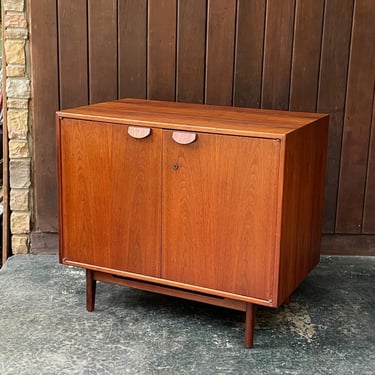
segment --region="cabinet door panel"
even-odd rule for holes
[[[172,138],[172,132],[165,131],[163,137],[163,234],[162,277],[189,284],[267,300],[272,298],[272,288],[275,252],[277,192],[280,142],[276,140],[206,134],[198,134],[195,142],[188,145],[177,144]]]
[[[61,155],[61,212],[63,244],[63,257],[69,260],[131,272],[160,277],[160,231],[161,211],[160,207],[161,187],[161,130],[152,130],[150,135],[140,140],[128,135],[128,126],[64,119],[61,123],[61,141],[60,145]]]

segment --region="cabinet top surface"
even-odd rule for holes
[[[105,102],[64,110],[57,112],[57,116],[61,118],[69,118],[93,121],[101,121],[120,124],[201,132],[273,138],[278,138],[323,118],[329,118],[323,114],[255,109],[183,103],[138,99],[121,99],[115,101]]]

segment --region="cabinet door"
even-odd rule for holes
[[[77,262],[152,276],[160,276],[160,230],[161,212],[160,207],[161,185],[161,144],[162,134],[160,130],[152,130],[150,135],[140,140],[128,135],[128,126],[95,122],[64,119],[61,121],[60,140],[61,163],[60,194],[60,213],[63,249],[63,258]]]
[[[195,142],[183,145],[175,142],[172,138],[172,132],[165,131],[163,143],[163,234],[162,277],[184,283],[267,300],[271,299],[275,258],[278,173],[280,145],[278,140],[207,134],[198,134]]]

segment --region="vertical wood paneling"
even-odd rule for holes
[[[246,0],[238,0],[237,15],[236,59],[235,64],[235,82],[233,102],[235,106],[251,107],[259,108],[261,99],[262,72],[263,56],[264,32],[265,4],[265,0],[250,1]]]
[[[363,229],[363,233],[375,233],[375,94],[374,96],[373,102],[372,117],[372,126],[371,130],[370,143],[369,158],[367,175],[364,210]]]
[[[33,120],[33,145],[34,173],[33,177],[35,217],[34,230],[42,232],[57,232],[57,195],[56,172],[55,121],[55,111],[59,109],[58,54],[58,40],[56,24],[57,16],[57,5],[55,1],[43,0],[33,0],[29,4],[32,17],[30,27],[31,56],[32,70],[32,84],[33,98],[32,102]]]
[[[206,64],[206,76],[205,101],[207,104],[232,105],[233,83],[234,45],[235,37],[236,0],[208,0],[208,14]]]
[[[324,217],[324,232],[329,233],[334,233],[335,227],[337,195],[341,149],[342,132],[348,65],[351,28],[353,9],[353,0],[331,0],[326,2],[322,44],[320,76],[317,112],[329,113],[330,117],[327,164],[327,172],[325,194]]]
[[[45,232],[56,231],[56,185],[54,133],[54,113],[56,109],[124,97],[147,97],[155,99],[292,110],[316,111],[330,114],[330,124],[325,197],[324,233],[375,233],[375,128],[373,116],[374,48],[374,28],[371,22],[374,18],[375,4],[372,0],[87,0],[34,0],[29,2],[31,29],[30,33],[32,66],[34,174],[35,205],[35,230]]]
[[[88,2],[89,48],[89,97],[90,103],[116,99],[118,94],[117,85],[117,0],[97,0]]]
[[[348,81],[345,115],[343,141],[336,225],[336,232],[345,233],[361,233],[367,163],[374,90],[375,68],[375,30],[374,26],[375,14],[375,8],[372,0],[355,1]]]
[[[296,16],[294,34],[294,44],[292,62],[291,82],[290,93],[290,101],[289,106],[290,110],[316,112],[319,73],[322,27],[322,23],[324,0],[297,0],[296,5]]]
[[[295,0],[286,0],[282,1],[274,0],[267,0],[266,19],[265,42],[263,72],[262,101],[261,104],[262,108],[277,109],[288,109],[289,103],[289,95],[293,33],[295,4]]]
[[[148,19],[148,99],[170,100],[174,102],[175,98],[176,53],[176,15],[177,9],[176,0],[149,0]]]
[[[147,78],[146,74],[147,58],[147,0],[121,0],[118,4],[119,8],[118,13],[119,43],[118,47],[119,49],[119,98],[127,97],[146,98],[147,94]]]
[[[64,109],[76,106],[88,104],[88,72],[87,59],[88,55],[87,48],[87,11],[86,0],[58,0],[58,24],[59,46],[59,56],[60,105],[60,109]]]
[[[206,33],[206,0],[179,0],[178,5],[178,36],[177,47],[177,78],[176,97],[177,101],[199,103],[203,103],[204,99],[204,80]]]

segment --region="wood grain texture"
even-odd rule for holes
[[[178,0],[178,28],[177,51],[176,97],[177,101],[199,103],[204,103],[204,97],[205,52],[206,40],[206,0]]]
[[[58,112],[58,129],[60,232],[60,262],[157,285],[152,290],[165,292],[168,287],[215,296],[276,307],[283,303],[319,260],[328,117],[322,115],[180,103],[126,99]],[[134,139],[128,136],[128,123],[144,115],[143,126],[150,125],[152,134],[144,139]],[[190,123],[196,140],[190,144],[177,144],[173,138],[174,131],[184,131],[186,125],[177,123],[183,118]],[[273,119],[295,125],[279,138],[269,135],[267,123]],[[258,124],[258,135],[238,136],[238,122],[251,123],[253,118],[263,121],[263,125]],[[222,134],[214,133],[210,123],[231,118]],[[100,115],[102,109],[122,114],[119,118]],[[91,120],[76,119],[77,111]]]
[[[170,100],[175,100],[176,60],[176,15],[177,9],[175,0],[149,0],[148,5],[148,91],[148,99]]]
[[[146,98],[147,94],[147,4],[147,0],[123,0],[118,2],[118,16],[119,38],[118,42],[119,56],[119,69],[118,73],[119,87],[119,98],[125,97]]]
[[[65,265],[77,267],[85,269],[91,269],[98,272],[113,275],[117,278],[127,278],[133,280],[140,281],[143,283],[154,284],[154,286],[163,286],[179,289],[197,294],[212,296],[216,299],[222,298],[237,302],[241,302],[245,303],[248,302],[266,306],[272,307],[272,301],[268,301],[261,299],[239,295],[218,290],[214,290],[189,284],[186,284],[156,277],[148,276],[110,268],[105,268],[85,263],[71,261],[68,259],[64,259],[63,264]],[[204,302],[202,298],[199,302]]]
[[[343,255],[348,256],[352,255],[361,256],[375,256],[375,235],[357,235],[359,234],[350,235],[346,234],[342,235],[337,235],[327,234],[322,236],[321,247],[322,254],[327,255]]]
[[[288,109],[289,105],[289,93],[290,81],[291,61],[293,38],[294,12],[295,8],[295,0],[287,0],[283,1],[273,0],[267,0],[267,7],[264,54],[262,96],[261,107],[272,109]]]
[[[341,155],[345,106],[355,112],[361,90],[352,90],[346,101],[351,33],[354,11],[354,0],[304,1],[267,1],[268,9],[264,11],[266,0],[237,0],[237,9],[225,11],[226,16],[216,24],[217,32],[209,38],[216,41],[211,47],[220,51],[201,68],[202,47],[206,41],[200,38],[208,25],[201,25],[207,13],[202,4],[217,8],[224,4],[233,4],[225,1],[184,0],[167,2],[156,0],[118,0],[118,13],[111,18],[104,15],[115,1],[98,0],[95,5],[90,0],[91,8],[99,9],[86,37],[97,44],[98,59],[105,65],[103,76],[86,74],[98,90],[105,87],[98,80],[108,82],[111,91],[118,85],[119,95],[145,97],[147,81],[151,79],[155,97],[176,99],[200,102],[209,66],[214,66],[212,94],[219,97],[221,105],[233,82],[233,105],[258,107],[260,87],[263,94],[268,93],[273,108],[290,101],[287,108],[312,109],[313,92],[318,84],[317,112],[330,113],[330,126],[326,184],[324,232],[335,233],[340,163],[341,156],[350,160],[358,141],[348,136]],[[89,24],[89,19],[84,19],[81,0],[73,3],[78,8],[72,13],[72,1],[59,1],[34,0],[30,5],[31,68],[33,124],[35,201],[35,231],[39,233],[56,232],[56,190],[53,135],[53,113],[60,105],[70,107],[69,102],[82,94],[82,65],[69,74],[70,62],[83,63],[85,51],[77,56],[68,56],[77,46],[78,38],[84,39],[84,24]],[[370,151],[366,169],[367,180],[364,194],[363,168],[347,162],[342,165],[343,180],[351,186],[348,176],[362,168],[360,183],[354,182],[352,188],[343,190],[340,200],[344,201],[347,194],[349,201],[353,202],[354,190],[358,188],[364,208],[361,213],[362,233],[374,233],[372,221],[373,151]],[[318,20],[323,12],[323,29],[320,58],[319,81],[314,82],[319,52],[317,46],[319,31]],[[107,41],[102,49],[104,27],[118,28],[118,34],[111,33],[110,50],[118,49],[118,55],[108,51]],[[367,12],[372,14],[375,3],[358,1],[357,7],[370,7]],[[152,38],[153,57],[146,65],[148,43]],[[153,30],[149,30],[148,15],[158,14]],[[363,78],[366,87],[372,78],[370,69],[364,68],[368,75]],[[374,28],[366,27],[367,37],[359,37],[360,43],[371,36]],[[342,206],[339,217],[344,218],[350,207]],[[228,47],[228,38],[234,31],[234,47]],[[234,77],[227,79],[231,74],[227,60],[232,60]],[[359,128],[367,132],[370,125],[361,121]],[[264,53],[264,73],[259,70],[262,65],[259,60]],[[231,126],[226,119],[222,124],[221,131]],[[117,111],[112,117],[121,119],[121,111]],[[294,39],[294,51],[288,47]],[[72,86],[77,76],[77,90]],[[161,92],[167,86],[168,96]],[[289,55],[293,63],[285,63]],[[173,116],[169,115],[167,120],[172,123]],[[151,38],[151,32],[160,37]],[[262,39],[267,46],[263,51]],[[357,127],[351,119],[352,129]],[[76,26],[69,30],[72,21]],[[164,62],[171,63],[171,70]],[[216,73],[224,69],[226,74]],[[226,15],[235,12],[235,17]],[[63,94],[70,89],[72,94]],[[213,120],[210,129],[214,132]],[[293,35],[288,34],[292,26]],[[368,142],[373,142],[369,135]],[[59,6],[57,13],[55,3]],[[150,71],[155,72],[148,77]]]
[[[370,141],[369,158],[367,176],[365,198],[364,210],[363,225],[363,233],[375,233],[375,94],[374,97],[372,115],[372,123]]]
[[[280,256],[278,264],[279,275],[276,279],[279,284],[278,304],[282,304],[305,277],[316,265],[319,261],[322,222],[326,151],[326,144],[328,136],[328,119],[324,118],[314,125],[310,125],[301,130],[288,135],[285,142],[282,157],[284,161],[284,169],[280,172],[282,188],[282,197],[279,197],[279,205],[282,201],[282,207],[278,211],[281,216],[280,237]]]
[[[173,131],[172,135],[172,139],[177,143],[185,145],[187,145],[196,141],[197,137],[196,133],[192,132],[185,132],[177,131]]]
[[[86,307],[87,311],[91,312],[94,311],[95,306],[96,288],[96,280],[94,280],[94,272],[91,270],[87,269],[86,272]]]
[[[372,0],[365,0],[355,2],[348,81],[345,114],[340,178],[337,208],[336,233],[361,233],[367,168],[370,133],[373,109],[375,73],[375,31],[373,23],[375,18],[375,8]]]
[[[189,145],[179,145],[173,141],[171,132],[166,131],[164,135],[163,172],[163,218],[162,223],[163,253],[162,278],[213,289],[268,300],[272,299],[272,285],[273,261],[275,245],[275,214],[280,142],[269,140],[240,137],[227,137],[198,133],[196,142]],[[173,168],[174,162],[179,164],[178,171]]]
[[[233,99],[233,105],[238,106],[260,108],[261,98],[263,54],[265,15],[265,0],[252,1],[244,0],[239,0],[237,7],[237,24],[236,41],[235,64],[234,90]]]
[[[199,302],[233,309],[241,311],[246,311],[246,303],[242,301],[203,293],[186,290],[178,287],[152,283],[140,280],[135,280],[131,278],[114,276],[104,272],[94,271],[94,278],[99,281],[107,282],[120,285],[134,288],[150,292],[157,293]]]
[[[253,345],[254,332],[256,316],[256,305],[255,305],[251,303],[247,303],[246,305],[245,326],[245,336],[244,347],[247,348],[251,348]]]
[[[117,55],[117,0],[96,0],[95,2],[91,1],[88,2],[88,16],[89,58],[89,99],[90,103],[96,103],[101,101],[112,100],[118,98],[117,68],[118,70]]]
[[[296,15],[294,33],[294,43],[292,61],[290,96],[289,109],[297,111],[316,112],[319,75],[320,57],[324,0],[296,0]]]
[[[79,121],[65,119],[60,121],[60,169],[62,178],[60,178],[60,215],[62,240],[61,245],[62,257],[75,261],[152,276],[160,276],[160,195],[161,131],[154,129],[149,137],[139,140],[128,136],[126,126],[113,125],[104,123]]]
[[[206,70],[205,101],[207,104],[232,105],[233,83],[233,68],[234,60],[235,38],[236,0],[208,0],[208,16],[206,58]]]
[[[30,253],[36,255],[53,254],[57,253],[59,248],[58,233],[54,232],[50,233],[40,232],[35,232],[35,231],[30,234],[30,241],[32,245],[31,250],[30,248]]]
[[[134,138],[141,139],[145,138],[151,134],[151,128],[139,127],[129,126],[128,129],[128,134]]]
[[[338,184],[340,167],[342,133],[348,65],[349,57],[349,51],[353,10],[353,0],[333,0],[325,2],[325,10],[323,30],[320,75],[317,112],[329,113],[330,119],[327,164],[327,170],[325,196],[324,233],[334,233],[335,229]]]
[[[124,99],[116,101],[96,104],[58,112],[59,116],[79,119],[94,120],[100,119],[102,121],[121,124],[145,126],[147,124],[155,128],[168,129],[175,129],[177,125],[179,130],[196,131],[201,131],[210,133],[240,135],[259,137],[281,138],[290,132],[300,128],[324,116],[319,114],[300,113],[231,107],[219,106],[208,106],[196,104],[134,99]]]
[[[57,3],[45,0],[36,0],[30,3],[30,13],[31,17],[30,30],[30,50],[33,73],[32,85],[33,99],[31,103],[33,114],[32,136],[35,141],[33,145],[33,159],[35,171],[41,171],[35,173],[33,182],[34,192],[34,231],[47,232],[57,232],[57,200],[56,177],[56,160],[55,131],[55,117],[54,112],[59,109],[59,102],[58,63],[57,58],[58,54],[56,22],[57,18]]]
[[[59,57],[59,78],[60,100],[60,108],[71,108],[77,106],[88,104],[88,54],[87,31],[87,5],[85,0],[58,0],[58,23]]]

